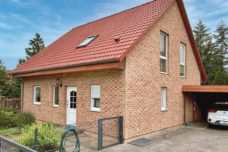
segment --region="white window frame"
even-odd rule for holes
[[[55,104],[55,93],[57,93],[55,92],[55,87],[59,87],[55,85],[52,86],[52,93],[54,94],[52,95],[52,100],[53,100],[53,107],[59,107],[59,104]],[[60,96],[58,95],[58,96]],[[60,98],[58,97],[58,98]]]
[[[168,34],[164,33],[165,32],[160,32],[160,38],[162,34],[164,37],[165,35],[166,40],[165,45],[166,43],[166,51],[165,49],[166,53],[166,56],[162,56],[160,52],[160,59],[162,59],[166,60],[166,71],[164,72],[165,71],[161,71],[161,68],[158,69],[160,69],[160,73],[167,74],[168,72],[168,38],[169,40]],[[159,60],[160,65],[161,67],[161,63]]]
[[[101,98],[100,97],[101,93],[101,89],[100,85],[91,85],[91,111],[101,112],[100,111],[101,105]],[[100,100],[100,107],[98,108],[93,106],[94,104],[94,98],[99,98]],[[96,88],[97,90],[98,88],[97,92],[92,89],[95,89]],[[96,92],[97,94],[96,95],[92,93]]]
[[[167,87],[161,87],[161,111],[167,111]]]
[[[180,68],[179,66],[180,70],[179,72],[180,76],[180,77],[184,77],[186,76],[186,45],[185,44],[181,42],[180,45]],[[182,52],[181,54],[182,48],[183,47],[184,48],[183,53],[183,57],[184,61],[182,64],[181,60],[181,56]],[[181,65],[184,66],[184,75],[182,76],[181,73]]]
[[[37,85],[33,87],[33,103],[37,105],[40,105],[41,103],[41,87]],[[37,102],[36,99],[36,89],[39,88],[40,88],[40,102]]]

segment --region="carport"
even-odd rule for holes
[[[228,85],[218,86],[202,85],[185,85],[183,86],[182,87],[182,92],[184,93],[185,101],[185,112],[186,110],[186,98],[191,98],[193,102],[193,120],[206,121],[207,117],[207,113],[210,108],[212,107],[215,102],[228,102]],[[186,117],[186,111],[185,114],[185,119],[184,117],[185,122],[187,122]]]

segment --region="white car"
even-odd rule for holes
[[[207,122],[208,122],[208,126],[211,127],[214,125],[224,126],[228,126],[228,102],[217,102],[215,103],[213,108],[209,109],[208,113],[208,117]]]

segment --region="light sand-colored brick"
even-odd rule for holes
[[[183,124],[184,114],[184,96],[182,93],[182,85],[189,84],[196,85],[200,85],[200,74],[184,25],[177,5],[175,2],[171,7],[164,15],[152,28],[144,37],[140,42],[128,55],[126,59],[126,76],[125,117],[125,137],[130,138],[166,128]],[[168,74],[160,74],[160,31],[166,32],[169,36],[168,67]],[[179,50],[180,42],[186,43],[186,78],[181,78],[179,75]],[[161,86],[166,86],[168,90],[167,103],[167,112],[161,112],[160,97]]]

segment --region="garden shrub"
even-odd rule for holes
[[[20,127],[20,128],[26,125],[30,125],[34,123],[35,123],[35,118],[31,113],[27,113],[25,112],[19,113],[14,109],[12,109],[0,107],[0,128],[7,128],[16,127]]]
[[[14,127],[15,125],[15,115],[14,111],[0,109],[0,127],[6,127],[4,128]]]
[[[38,130],[38,135],[37,139],[38,143],[38,150],[41,151],[49,150],[58,148],[59,146],[58,142],[59,143],[61,141],[62,131],[58,131],[56,130],[56,126],[55,124],[50,122],[45,122],[47,123],[39,124],[34,124],[30,126],[26,126],[26,127],[22,129],[22,134],[21,138],[20,143],[31,148],[34,148],[34,136],[35,128],[39,129]]]
[[[26,125],[30,125],[34,123],[35,123],[35,118],[32,114],[28,112],[23,112],[25,113],[20,113],[16,116],[15,121],[15,122],[18,128],[19,127],[20,128]]]

